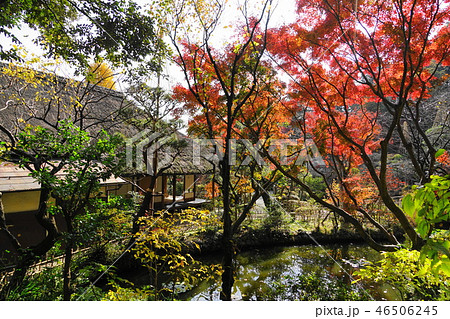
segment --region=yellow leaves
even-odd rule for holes
[[[259,172],[255,172],[253,178],[258,181],[262,180],[262,174]]]
[[[185,287],[190,287],[202,280],[220,273],[220,268],[214,265],[212,266],[204,265],[193,258],[190,254],[185,252],[195,247],[200,250],[200,246],[195,242],[190,242],[187,238],[190,233],[194,233],[217,219],[207,210],[188,209],[183,211],[167,214],[167,212],[160,212],[158,217],[145,217],[140,219],[141,230],[136,235],[136,243],[133,249],[136,258],[155,275],[164,274],[164,278],[169,278],[170,282],[180,284]],[[117,296],[112,293],[108,295],[111,299]],[[165,288],[170,290],[169,285]]]
[[[72,101],[73,103],[73,107],[76,109],[82,109],[83,107],[83,106],[77,98],[76,100]]]
[[[141,231],[136,234],[137,242],[134,249],[136,257],[145,263],[152,263],[160,261],[170,261],[178,255],[189,246],[186,237],[210,225],[217,225],[219,221],[216,216],[211,216],[210,212],[206,210],[187,209],[181,212],[174,213],[169,216],[153,217],[140,218]],[[194,244],[199,250],[200,246]]]
[[[193,39],[193,35],[198,35],[198,41],[200,41],[203,33],[212,30],[218,24],[220,15],[221,15],[225,7],[226,1],[190,0],[173,0],[171,4],[167,6],[170,10],[165,9],[164,13],[167,17],[167,23],[168,31],[172,32],[171,28],[176,27],[177,29],[176,33],[182,39],[188,38]]]
[[[137,301],[141,300],[144,301],[149,299],[149,294],[147,291],[139,289],[125,288],[121,287],[114,283],[113,284],[112,290],[108,291],[102,299],[104,301]]]
[[[13,78],[21,79],[22,80],[33,85],[38,85],[36,84],[40,82],[40,79],[36,77],[36,71],[28,67],[26,67],[10,63],[8,67],[4,67],[2,70],[2,73]]]
[[[105,63],[97,62],[90,65],[88,72],[87,81],[90,83],[110,89],[116,90],[116,87],[113,70]]]
[[[233,49],[233,52],[236,54],[238,54],[240,51],[242,47],[242,44],[236,44]]]

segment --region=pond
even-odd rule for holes
[[[366,246],[358,245],[346,245],[321,247],[306,245],[304,246],[280,247],[247,251],[239,254],[236,259],[236,278],[233,290],[232,300],[348,300],[347,298],[354,300],[362,299],[367,300],[398,300],[398,293],[391,287],[387,285],[364,285],[352,283],[353,279],[352,273],[368,261],[375,261],[380,259],[380,254]],[[220,279],[216,282],[206,281],[192,290],[179,296],[183,300],[219,300],[220,286]],[[210,256],[205,262],[220,263],[220,256]]]

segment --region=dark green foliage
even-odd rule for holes
[[[71,261],[73,252],[80,248],[95,243],[100,244],[123,235],[126,228],[122,229],[124,222],[120,222],[120,215],[95,198],[99,193],[101,181],[109,178],[123,166],[121,161],[123,157],[118,149],[122,142],[121,138],[117,136],[110,136],[105,132],[100,132],[97,139],[93,140],[89,137],[87,132],[83,131],[69,122],[59,121],[54,131],[48,128],[28,126],[18,134],[18,140],[16,144],[9,147],[8,152],[11,158],[23,167],[27,168],[32,176],[41,183],[41,194],[39,214],[55,234],[48,240],[44,240],[46,247],[37,254],[32,251],[23,253],[19,256],[20,260],[28,260],[23,266],[19,263],[18,267],[24,270],[40,257],[44,257],[47,252],[59,241],[64,250],[64,299],[69,301],[72,291],[70,287],[71,275]],[[20,291],[20,286],[27,287],[22,284],[26,272],[22,271],[16,280],[12,280],[2,293],[5,297],[10,293]],[[65,229],[61,229],[52,221],[55,214],[63,217],[65,224]],[[116,199],[111,205],[120,204]],[[54,198],[54,202],[50,203],[50,195]],[[63,253],[55,249],[56,253]],[[119,226],[115,227],[116,221]]]
[[[32,301],[55,300],[60,300],[62,291],[62,273],[60,268],[49,268],[36,275],[27,278],[22,282],[21,286],[16,289],[9,294],[7,300],[14,301]]]
[[[267,231],[276,230],[280,230],[284,227],[293,222],[293,218],[287,214],[284,208],[277,202],[276,202],[267,207],[268,216],[264,219],[263,223],[264,227]]]
[[[315,177],[311,175],[307,175],[305,178],[305,183],[316,194],[321,198],[323,198],[326,194],[326,188],[327,190],[326,184],[323,179],[322,177]],[[302,195],[306,196],[308,195],[302,192]]]
[[[20,44],[11,29],[25,24],[40,32],[40,36],[37,42],[44,47],[49,56],[60,56],[70,62],[79,64],[85,67],[89,58],[103,58],[115,64],[127,65],[132,61],[142,62],[146,60],[147,68],[154,71],[160,67],[159,61],[166,49],[163,43],[155,33],[155,22],[153,18],[143,13],[140,7],[132,1],[120,0],[84,0],[80,1],[62,0],[51,1],[45,0],[15,0],[0,2],[0,33],[12,39],[15,43]],[[0,45],[0,58],[8,60],[20,59],[14,50],[5,50]]]
[[[90,246],[88,250],[75,255],[71,268],[72,283],[71,287],[74,300],[83,294],[82,300],[100,300],[105,293],[99,287],[120,282],[120,278],[116,276],[114,267],[107,272],[96,286],[91,287],[91,283],[98,278],[123,251],[124,247],[119,240],[131,229],[131,217],[127,209],[130,201],[122,198],[113,198],[110,202],[98,205],[96,210],[77,217],[75,221],[77,233],[71,235],[70,239],[77,243],[79,249]],[[61,265],[52,268],[48,268],[31,276],[26,277],[22,284],[9,294],[8,300],[63,300],[63,279]],[[56,260],[64,254],[64,243],[68,236],[63,236],[48,253],[49,259]]]
[[[131,226],[132,216],[134,212],[127,207],[129,204],[128,200],[123,199],[119,200],[113,197],[112,203],[103,201],[98,199],[92,199],[85,213],[75,217],[74,222],[74,227],[77,231],[76,238],[74,238],[81,247],[97,247],[103,245],[109,241],[124,237],[131,231]],[[119,204],[124,206],[116,206]]]
[[[20,286],[9,294],[7,300],[14,301],[57,301],[63,299],[63,279],[61,266],[47,268],[42,271],[31,276],[26,277]],[[101,273],[105,271],[108,266],[101,264],[89,259],[91,255],[87,254],[74,260],[72,274],[72,287],[74,300],[83,294],[83,300],[99,300],[103,297],[104,293],[100,287],[96,286],[91,287],[92,281],[96,279]],[[119,280],[114,273],[114,269],[111,269],[105,279],[114,282]]]

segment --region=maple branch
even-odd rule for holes
[[[269,159],[272,164],[276,166],[278,170],[297,184],[301,186],[308,194],[312,198],[317,202],[323,206],[329,209],[344,218],[344,220],[352,224],[363,239],[367,242],[369,246],[378,251],[393,251],[397,250],[399,246],[395,245],[385,245],[377,243],[364,229],[361,223],[355,218],[342,209],[334,205],[329,203],[321,198],[306,184],[287,170],[275,159],[265,150],[264,151],[265,156]]]

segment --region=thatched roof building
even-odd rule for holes
[[[132,136],[138,131],[131,126],[123,123],[134,107],[123,93],[88,83],[68,79],[54,74],[35,71],[31,69],[11,64],[0,63],[0,126],[4,128],[0,133],[0,140],[6,140],[5,129],[14,135],[28,124],[39,125],[45,127],[53,127],[61,120],[69,120],[76,125],[94,135],[103,128],[111,133],[120,132],[127,136]]]
[[[41,188],[40,184],[37,180],[30,176],[30,172],[26,169],[22,168],[17,165],[13,163],[7,162],[2,162],[0,165],[0,192],[2,193],[30,191],[35,191]],[[127,182],[119,177],[113,176],[105,180],[100,181],[100,185],[113,185],[124,184]],[[55,176],[59,178],[63,178],[68,173],[62,171]]]
[[[105,130],[111,134],[119,132],[129,139],[142,133],[131,123],[130,118],[139,118],[143,111],[135,106],[132,99],[128,98],[124,93],[83,82],[72,80],[53,74],[35,71],[31,69],[10,64],[0,63],[0,141],[8,141],[8,137],[5,131],[9,132],[14,136],[28,124],[52,128],[61,120],[69,120],[80,128],[89,132],[94,136],[101,130]],[[173,138],[179,142],[162,145],[158,150],[158,167],[165,168],[165,174],[204,174],[213,170],[212,165],[202,157],[200,160],[196,158],[194,142],[179,132],[172,132]],[[147,173],[143,171],[131,170],[132,173]],[[203,154],[206,149],[202,149]]]

